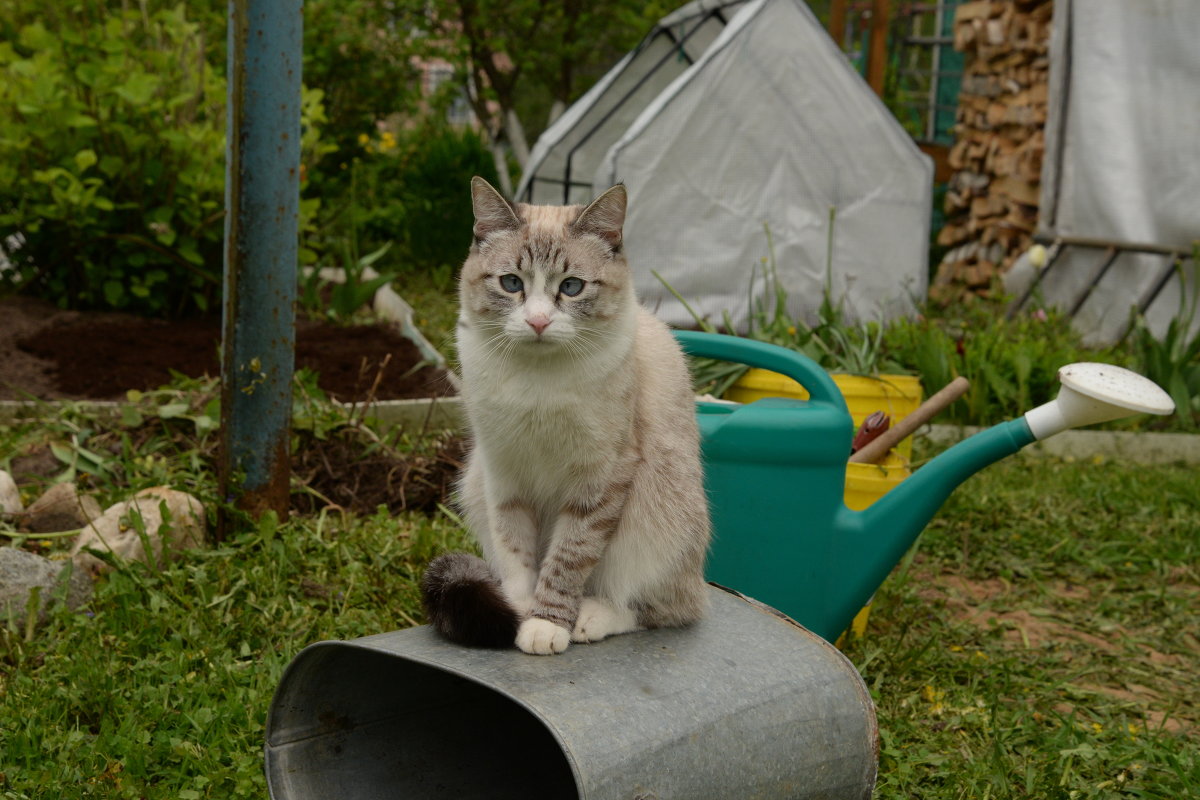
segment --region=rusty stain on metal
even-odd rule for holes
[[[229,30],[229,80],[226,181],[226,231],[222,363],[222,444],[219,469],[222,498],[255,516],[270,510],[285,519],[288,507],[291,389],[294,366],[294,312],[298,242],[300,94],[302,21],[301,0],[231,0]],[[223,536],[228,520],[223,517],[218,534]]]

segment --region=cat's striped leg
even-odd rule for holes
[[[584,585],[602,556],[619,523],[630,486],[624,481],[599,492],[589,501],[567,503],[559,513],[549,548],[538,574],[532,617],[524,622],[518,630],[517,646],[527,653],[540,654],[559,653],[566,649],[580,613]]]

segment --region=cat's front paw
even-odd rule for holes
[[[584,598],[581,604],[579,614],[571,636],[572,641],[586,643],[599,641],[609,636],[639,629],[634,616],[628,609],[617,610],[604,601],[592,598]]]
[[[570,633],[567,629],[547,620],[535,617],[525,620],[519,627],[516,639],[516,644],[519,649],[528,654],[545,655],[561,653],[566,649],[570,641]]]

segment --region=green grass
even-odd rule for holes
[[[1197,609],[1200,604],[1200,509],[1194,467],[1061,462],[1017,456],[976,475],[955,493],[923,535],[915,556],[900,566],[876,599],[867,637],[847,646],[877,702],[882,739],[878,798],[996,798],[1189,797],[1200,784]],[[261,765],[265,713],[284,666],[307,644],[323,639],[356,637],[409,625],[421,619],[415,580],[432,553],[467,546],[463,532],[445,516],[349,516],[331,512],[247,529],[220,547],[193,552],[161,570],[123,563],[100,583],[88,613],[59,612],[27,638],[21,619],[0,628],[0,798],[262,798],[266,795]],[[183,411],[163,397],[171,415],[102,423],[76,414],[38,426],[0,427],[0,468],[36,442],[54,439],[86,485],[106,504],[132,488],[166,482],[188,489],[215,508],[215,485],[207,467],[213,439],[200,405]],[[66,542],[30,540],[23,545],[60,553]]]
[[[1200,604],[1200,504],[1194,467],[1143,467],[1113,463],[1069,463],[1018,456],[973,476],[953,495],[922,536],[914,556],[895,573],[876,598],[867,636],[847,648],[876,698],[882,738],[879,798],[1178,798],[1194,796],[1200,786],[1200,694],[1195,677],[1200,660],[1195,620]]]
[[[222,547],[195,552],[161,572],[135,564],[122,565],[98,585],[90,614],[59,613],[29,641],[10,633],[0,669],[0,782],[5,798],[140,797],[219,798],[265,797],[262,750],[265,714],[284,667],[307,643],[333,638],[351,638],[412,625],[420,615],[416,579],[430,555],[446,547],[463,548],[459,532],[443,518],[373,516],[362,520],[329,515],[243,535]]]
[[[0,798],[265,798],[261,761],[265,713],[285,665],[308,643],[331,638],[351,638],[413,625],[421,618],[417,579],[432,554],[470,547],[461,529],[444,515],[355,516],[329,511],[276,525],[271,518],[245,529],[223,545],[190,552],[161,570],[137,563],[121,563],[96,585],[96,595],[85,613],[57,612],[30,636],[23,619],[0,620]],[[212,514],[217,506],[216,483],[210,467],[215,441],[205,393],[199,390],[188,404],[175,393],[151,393],[139,413],[105,423],[71,411],[47,423],[0,426],[0,468],[11,468],[14,459],[48,443],[55,445],[62,477],[73,477],[104,506],[145,486],[166,483],[196,494]],[[14,542],[54,557],[64,557],[69,539],[33,535]],[[313,413],[310,404],[298,403],[295,416],[314,432],[328,430],[336,414]]]

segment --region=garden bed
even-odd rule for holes
[[[172,371],[194,378],[219,375],[220,319],[216,318],[165,322],[116,313],[63,311],[41,301],[11,296],[0,301],[0,400],[124,400],[127,390],[150,390],[171,381]],[[302,319],[297,322],[296,368],[316,371],[319,385],[331,398],[344,402],[436,397],[455,393],[446,368],[429,363],[429,357],[393,322],[349,326],[321,320]]]
[[[166,322],[113,313],[62,311],[42,301],[13,297],[0,300],[0,420],[40,414],[37,401],[85,401],[92,415],[120,419],[128,390],[148,392],[170,382],[174,372],[193,378],[219,375],[220,322],[217,318]],[[326,505],[364,514],[385,506],[392,513],[404,510],[432,511],[446,501],[461,465],[462,443],[454,434],[424,439],[421,447],[398,446],[393,437],[380,437],[361,424],[362,415],[355,411],[349,417],[359,421],[297,432],[292,452],[293,506],[298,513],[311,513]],[[453,410],[454,378],[435,351],[400,317],[390,316],[389,321],[358,325],[342,325],[322,320],[302,319],[297,322],[296,368],[314,371],[318,386],[335,402],[370,406],[370,415],[401,429],[431,431],[457,427],[430,405],[443,395]],[[13,472],[21,482],[43,485],[53,480],[65,467],[47,442],[12,459]],[[91,444],[104,459],[121,449],[120,434],[96,434]],[[201,410],[219,389],[211,383],[191,393],[187,404]],[[155,434],[155,425],[117,428],[136,443]],[[205,463],[215,457],[216,439],[199,449]],[[154,414],[154,400],[138,413]]]

